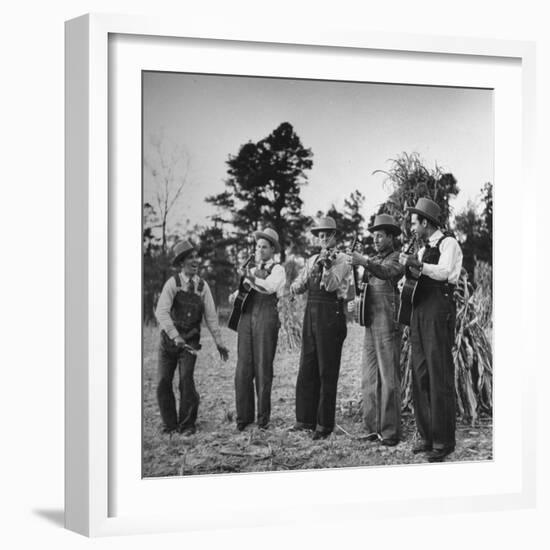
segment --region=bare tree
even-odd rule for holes
[[[167,243],[167,226],[169,215],[181,195],[183,189],[188,180],[189,168],[189,158],[183,147],[165,138],[162,132],[149,135],[149,143],[144,156],[144,180],[145,188],[151,196],[151,202],[154,202],[159,221],[158,226],[161,230],[161,245],[162,253],[166,253]]]

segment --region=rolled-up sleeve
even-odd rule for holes
[[[218,317],[211,291],[207,282],[205,280],[202,297],[204,308],[204,321],[209,331],[214,339],[217,346],[223,345],[223,342],[219,325]]]
[[[462,252],[458,243],[455,238],[446,238],[441,243],[439,247],[440,251],[440,257],[437,264],[423,263],[422,273],[434,280],[441,281],[448,281],[455,284],[459,277],[462,264]]]
[[[286,281],[286,276],[284,268],[280,264],[276,264],[271,271],[271,272],[265,279],[255,278],[251,285],[254,289],[261,293],[268,294],[278,293],[284,286]]]

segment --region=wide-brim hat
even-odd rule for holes
[[[255,231],[253,235],[256,241],[261,238],[265,239],[271,243],[274,247],[277,254],[280,250],[279,236],[276,231],[270,228],[265,228],[267,229]]]
[[[416,213],[424,217],[432,222],[438,226],[440,225],[440,218],[441,210],[438,204],[428,198],[422,197],[424,198],[419,198],[414,208],[412,207],[408,207],[407,210],[412,213]]]
[[[173,248],[174,259],[172,260],[172,264],[175,265],[185,259],[185,257],[189,255],[195,248],[190,241],[184,240],[175,244]]]
[[[374,220],[373,225],[368,228],[369,232],[373,233],[378,230],[381,230],[389,232],[396,236],[401,233],[401,229],[392,216],[387,214],[381,214],[376,216]]]
[[[336,231],[337,229],[335,220],[331,216],[322,217],[317,219],[314,226],[310,230],[312,234],[316,234],[321,231]]]

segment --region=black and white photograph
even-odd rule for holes
[[[142,474],[144,478],[479,461],[493,460],[493,263],[494,97],[491,89],[145,71],[142,75]]]

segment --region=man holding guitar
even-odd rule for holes
[[[283,293],[286,280],[285,269],[279,264],[274,262],[274,255],[280,251],[279,236],[273,229],[269,228],[253,233],[256,244],[256,267],[252,268],[247,265],[239,271],[243,280],[241,286],[249,291],[240,308],[237,328],[238,338],[238,354],[235,379],[237,429],[241,431],[254,421],[255,409],[254,384],[257,400],[257,423],[260,428],[267,429],[270,420],[271,404],[271,392],[273,376],[273,362],[277,346],[278,334],[280,324],[277,305],[278,299]],[[231,300],[235,300],[240,293],[238,291],[231,296]]]
[[[416,424],[422,440],[413,452],[427,452],[429,462],[440,462],[455,449],[456,407],[453,351],[456,311],[453,294],[462,266],[462,250],[453,235],[445,234],[440,230],[440,208],[435,202],[427,198],[420,198],[414,208],[407,208],[411,213],[411,231],[426,244],[419,251],[417,256],[401,253],[399,262],[403,265],[419,271],[418,283],[415,291],[410,325],[412,353],[413,397]]]
[[[399,262],[399,252],[395,250],[394,239],[402,232],[393,217],[387,214],[381,214],[375,217],[374,224],[368,229],[373,235],[377,255],[371,259],[351,250],[349,262],[353,266],[361,266],[365,267],[366,293],[361,296],[364,300],[365,322],[365,332],[362,371],[363,417],[369,440],[380,440],[383,445],[394,446],[399,442],[401,435],[400,349],[401,339],[400,327],[396,320],[399,298],[397,284],[404,272],[404,268]]]

